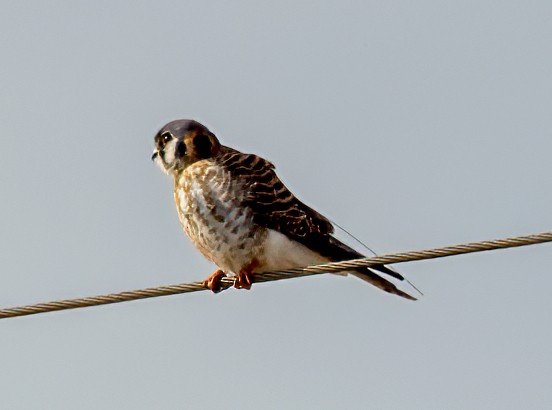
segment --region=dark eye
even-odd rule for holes
[[[169,133],[165,133],[161,135],[160,140],[161,145],[165,145],[171,138],[171,134]]]

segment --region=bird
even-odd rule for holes
[[[203,282],[204,286],[216,293],[222,290],[221,279],[226,276],[234,278],[234,287],[240,289],[250,289],[256,273],[283,270],[319,264],[361,258],[365,256],[334,237],[334,225],[324,216],[298,199],[284,184],[277,175],[273,164],[260,156],[245,153],[221,144],[215,134],[199,122],[191,119],[178,119],[165,124],[155,135],[152,159],[163,171],[174,179],[174,199],[182,228],[199,251],[219,268]],[[411,300],[417,299],[401,290],[388,279],[405,280],[402,275],[383,265],[351,269],[349,273],[386,292]]]

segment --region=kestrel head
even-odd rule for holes
[[[169,174],[175,174],[184,169],[188,166],[198,161],[214,157],[218,152],[220,148],[220,143],[213,133],[204,126],[198,122],[193,120],[175,120],[163,126],[155,136],[155,147],[152,158],[163,170]]]

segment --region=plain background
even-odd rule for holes
[[[177,118],[195,118],[207,124],[226,145],[264,156],[276,164],[280,176],[299,197],[348,229],[379,253],[418,249],[550,230],[552,151],[552,4],[547,1],[476,1],[259,2],[147,1],[3,1],[0,16],[1,71],[0,82],[1,187],[0,220],[0,302],[2,307],[200,280],[213,271],[181,231],[172,200],[172,182],[150,162],[153,135],[164,123]],[[431,409],[548,408],[552,407],[551,245],[541,245],[395,266],[426,293],[416,304],[385,294],[352,277],[323,276],[256,285],[251,292],[230,290],[217,296],[205,292],[0,321],[0,407],[7,409],[231,409],[407,408]]]

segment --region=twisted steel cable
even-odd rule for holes
[[[463,254],[552,242],[552,231],[537,234],[494,240],[475,242],[425,250],[403,252],[352,260],[325,264],[274,272],[269,272],[254,274],[253,283],[264,282],[329,273],[335,273],[349,270],[360,267],[368,267],[381,264],[390,264],[444,257]],[[36,304],[0,309],[0,319],[63,310],[102,305],[141,299],[208,290],[201,282],[193,282],[170,285],[74,299],[69,299]],[[222,288],[226,289],[232,286],[234,282],[232,278],[224,277],[222,281]]]

